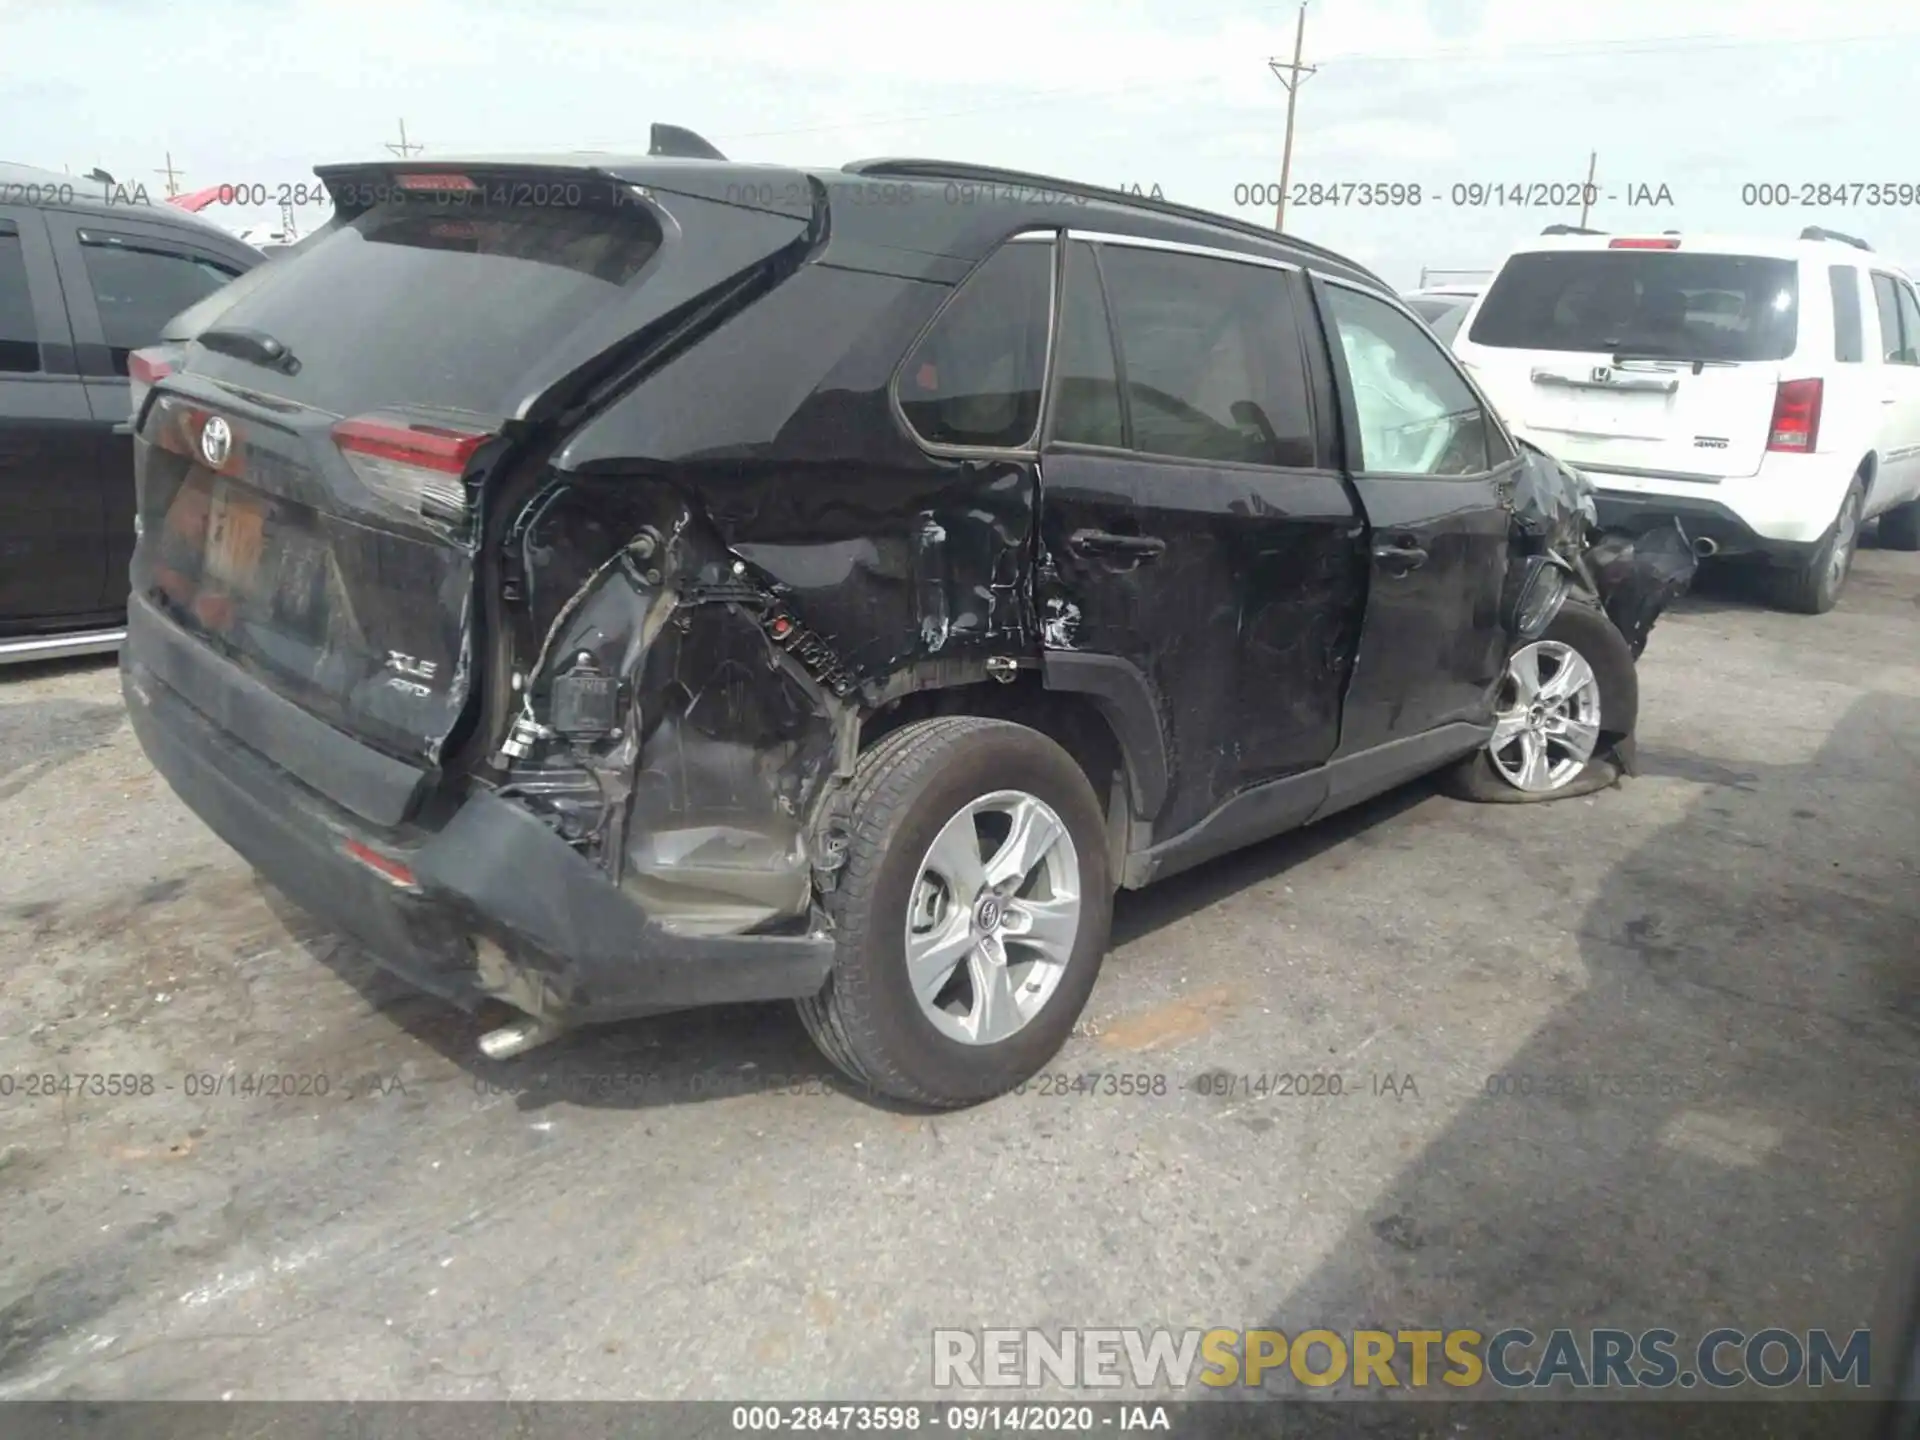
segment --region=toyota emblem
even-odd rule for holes
[[[224,466],[230,455],[232,443],[232,434],[229,424],[223,419],[215,415],[207,421],[200,438],[200,448],[206,463],[216,470]]]

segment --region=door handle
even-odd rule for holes
[[[1079,530],[1070,535],[1067,546],[1076,553],[1087,556],[1106,556],[1143,560],[1157,557],[1166,550],[1166,542],[1159,537],[1092,530]]]
[[[1373,552],[1374,558],[1393,574],[1404,574],[1424,564],[1429,557],[1428,550],[1409,539],[1403,538],[1375,546]]]
[[[117,436],[132,436],[134,432],[131,421],[117,423],[112,426],[111,433]]]

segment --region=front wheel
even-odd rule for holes
[[[1442,775],[1442,787],[1458,797],[1484,803],[1529,803],[1587,794],[1616,782],[1620,772],[1612,747],[1632,734],[1637,720],[1637,674],[1628,642],[1602,611],[1570,599],[1538,640],[1521,645],[1509,659],[1496,696],[1495,732],[1487,745]]]
[[[945,1109],[977,1103],[1012,1089],[1045,1066],[1065,1042],[1093,987],[1108,940],[1113,895],[1101,808],[1083,771],[1060,746],[1032,729],[1003,721],[961,716],[923,721],[889,733],[861,757],[852,781],[850,853],[828,902],[836,927],[836,958],[824,991],[798,1006],[803,1023],[823,1053],[853,1080],[896,1099]]]

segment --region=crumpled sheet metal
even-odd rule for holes
[[[1574,549],[1581,548],[1588,531],[1598,526],[1592,484],[1581,474],[1540,449],[1522,443],[1522,468],[1517,472],[1511,504],[1514,522],[1528,537],[1569,544]]]
[[[1699,566],[1691,544],[1676,518],[1636,533],[1622,530],[1607,530],[1585,553],[1584,557],[1607,615],[1625,637],[1636,660],[1640,657],[1654,622],[1663,611],[1691,587]]]

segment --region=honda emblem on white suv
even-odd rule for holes
[[[230,454],[232,439],[231,429],[225,420],[216,416],[208,420],[201,434],[200,447],[206,463],[217,470],[225,464]]]
[[[1594,384],[1605,384],[1610,383],[1612,375],[1611,367],[1597,366],[1592,369],[1591,379]]]

